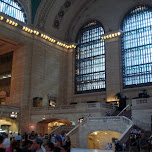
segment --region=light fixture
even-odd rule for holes
[[[67,45],[67,44],[54,40],[56,39],[51,38],[48,36],[44,34],[41,34],[40,37],[45,39],[46,40],[50,41],[51,43],[55,43],[55,44],[67,49],[69,49],[70,47],[70,49],[74,48],[75,50],[76,46],[73,44]],[[21,25],[19,27],[21,27],[23,31],[24,30],[26,32],[30,33],[31,34],[35,34],[37,37],[40,33],[40,32],[36,30],[32,29],[29,28]],[[5,18],[5,21],[3,16],[0,16],[0,20],[3,20],[7,23],[16,27],[17,25],[18,27],[18,22],[17,24],[15,21]]]
[[[94,132],[94,135],[97,135],[97,132]]]
[[[17,117],[17,112],[12,112],[10,115],[10,116],[12,119],[16,119]]]
[[[0,20],[3,20],[5,18],[2,16],[0,16]]]
[[[46,119],[45,116],[45,114],[42,119],[45,120]]]

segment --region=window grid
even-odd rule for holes
[[[100,24],[96,21],[94,21],[84,26],[80,31],[77,38],[77,43],[78,43],[76,51],[76,73],[75,80],[76,88],[76,93],[88,92],[94,90],[94,91],[105,90],[105,51],[104,40],[101,39],[101,35],[104,34],[104,31]]]
[[[124,87],[129,87],[133,86],[144,85],[152,82],[152,9],[148,7],[144,6],[140,6],[135,9],[131,11],[131,13],[126,16],[123,22],[122,27],[123,33],[124,33],[122,37],[122,49],[123,69],[123,83]]]
[[[12,0],[0,0],[0,12],[1,12],[18,20],[22,22],[26,23],[26,16],[24,12],[19,3],[16,2]]]

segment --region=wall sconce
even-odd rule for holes
[[[12,112],[10,115],[10,116],[12,119],[16,119],[17,117],[17,112]]]

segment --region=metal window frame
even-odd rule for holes
[[[10,0],[10,3],[3,1],[5,0],[0,0],[0,3],[2,3],[6,5],[7,5],[7,8],[8,6],[10,10],[11,8],[12,13],[13,11],[13,15],[7,12],[7,10],[4,10],[3,12],[3,7],[1,13],[3,13],[21,22],[26,23],[27,23],[27,17],[25,12],[24,11],[24,10],[20,4],[21,3],[16,2],[18,1]],[[16,6],[17,4],[19,8],[16,7],[10,4],[12,2],[16,3]],[[17,18],[14,14],[18,14],[18,16]]]
[[[121,25],[121,29],[123,33],[121,40],[122,58],[122,72],[123,84],[123,88],[130,88],[137,87],[148,86],[152,84],[152,70],[146,70],[148,69],[152,68],[152,51],[150,52],[152,48],[152,37],[150,33],[152,33],[152,26],[151,22],[148,22],[148,19],[152,19],[152,8],[149,6],[145,5],[141,5],[137,7],[128,12],[124,18]],[[126,73],[128,67],[129,74]],[[132,19],[136,18],[136,20],[135,21]],[[148,15],[151,17],[147,18]],[[134,21],[134,24],[132,23],[131,22]],[[149,14],[146,16],[146,13]],[[128,80],[128,83],[125,82]],[[129,23],[130,22],[130,24],[126,24]],[[132,28],[131,25],[131,23],[132,24]],[[147,33],[147,35],[144,34]],[[151,37],[151,39],[148,38]],[[140,19],[139,21],[137,20]]]
[[[86,24],[80,29],[76,39],[77,47],[75,51],[75,94],[80,94],[85,93],[96,92],[105,91],[106,89],[106,75],[105,56],[105,45],[104,40],[101,39],[101,35],[104,34],[104,30],[100,22],[96,21],[91,21]],[[85,65],[81,67],[85,70],[84,71],[84,73],[78,74],[77,75],[77,71],[78,64],[83,64]],[[87,54],[83,55],[88,57],[80,58],[80,52],[83,53],[83,51],[78,52],[81,50],[86,47],[87,49],[87,47],[90,49],[84,51]],[[85,35],[88,31],[88,40],[86,37],[86,42],[84,38],[84,40],[82,40],[84,33]],[[99,69],[103,67],[104,70],[94,71],[93,73],[93,68],[95,68],[95,67]],[[82,85],[81,88],[81,90],[77,90],[77,86],[81,84]],[[100,76],[101,72],[102,73],[104,74],[104,78]],[[93,50],[93,46],[96,51],[91,51]],[[85,88],[85,84],[88,89],[83,89]],[[99,31],[101,32],[102,30],[102,33],[99,33]],[[88,62],[90,64],[85,64]],[[80,81],[79,81],[76,79],[80,79]],[[76,57],[79,55],[79,58]],[[103,59],[103,62],[100,61]],[[78,69],[80,69],[80,65],[79,67]],[[88,71],[87,73],[87,69],[88,67]],[[79,70],[82,72],[83,70]],[[99,78],[98,79],[98,74],[99,76]],[[95,78],[96,76],[96,80]]]

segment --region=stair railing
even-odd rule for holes
[[[116,116],[119,116],[126,110],[131,106],[129,105],[128,105]]]

